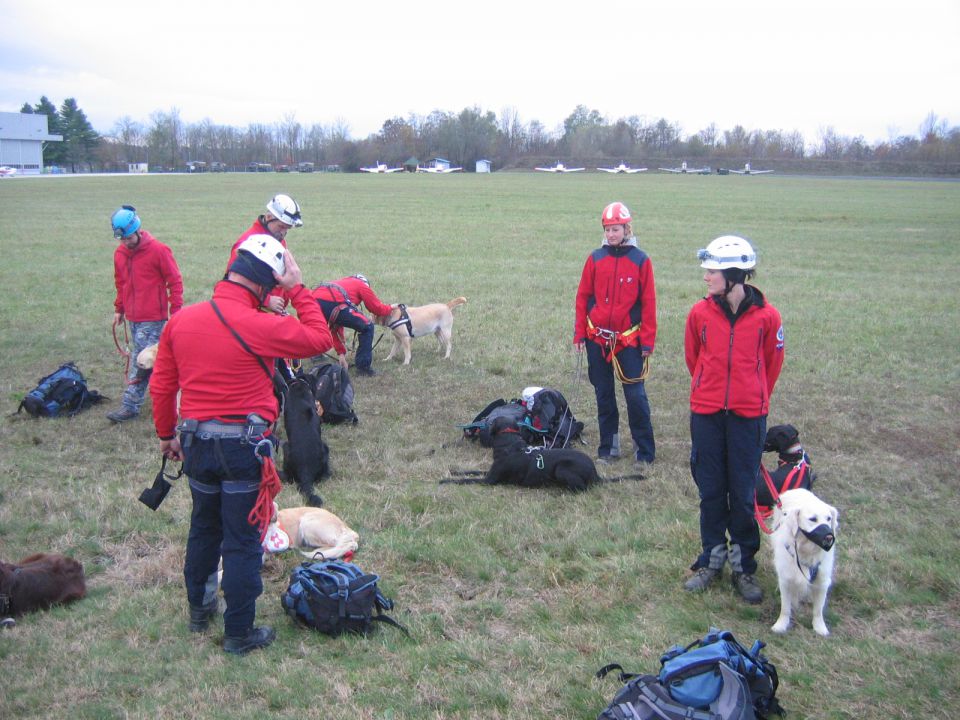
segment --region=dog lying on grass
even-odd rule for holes
[[[269,527],[264,543],[265,550],[269,552],[279,552],[290,547],[300,550],[303,555],[309,558],[327,560],[341,558],[349,559],[358,548],[360,536],[336,515],[324,509],[312,507],[296,507],[280,510],[274,502],[274,516]]]
[[[629,479],[643,479],[639,474],[608,478],[599,475],[593,460],[584,453],[574,449],[551,449],[528,446],[519,433],[516,422],[509,417],[497,417],[491,425],[493,463],[486,472],[460,471],[454,474],[458,476],[442,479],[440,483],[469,484],[511,484],[523,487],[558,487],[574,492],[581,492],[598,483]]]
[[[306,380],[296,379],[289,383],[286,393],[283,414],[284,424],[287,440],[283,442],[283,479],[297,484],[299,491],[311,506],[322,507],[323,499],[314,491],[314,484],[329,475],[329,450],[321,435],[321,425],[313,392]]]
[[[411,339],[432,333],[437,337],[440,349],[445,349],[445,358],[449,358],[451,353],[453,317],[452,309],[467,302],[466,298],[461,296],[454,299],[445,304],[437,303],[414,307],[400,306],[396,308],[388,316],[376,316],[376,323],[391,328],[393,335],[393,344],[385,360],[391,360],[398,349],[402,347],[404,356],[403,365],[411,364]]]
[[[60,554],[37,553],[24,558],[16,563],[0,562],[0,617],[13,616],[48,608],[52,605],[71,602],[83,598],[86,592],[85,578],[82,566],[79,562]]]
[[[832,578],[835,557],[834,546],[838,524],[838,510],[818,498],[815,494],[805,489],[793,489],[780,494],[780,504],[774,512],[774,531],[770,536],[781,601],[780,615],[771,629],[777,633],[785,633],[790,625],[792,612],[804,598],[809,596],[812,602],[812,627],[817,634],[824,636],[829,634],[823,615]]]

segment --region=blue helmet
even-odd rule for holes
[[[139,230],[141,226],[141,221],[134,207],[129,205],[125,205],[113,213],[111,220],[114,236],[117,240],[128,237]]]

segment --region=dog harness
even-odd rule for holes
[[[802,482],[808,468],[806,461],[800,460],[784,480],[782,492],[802,487]],[[773,515],[773,506],[761,508],[757,502],[755,493],[754,504],[755,516],[759,526],[767,535],[772,534],[773,530],[766,525],[765,521]],[[776,507],[781,507],[780,498],[781,490],[778,490],[769,472],[763,464],[760,465],[760,472],[775,503]]]
[[[640,343],[639,331],[642,323],[637,323],[625,331],[621,332],[596,327],[588,315],[587,320],[587,334],[588,338],[597,342],[603,347],[605,359],[613,365],[614,374],[617,380],[624,384],[633,384],[645,381],[649,375],[649,356],[643,357],[643,368],[639,376],[635,378],[626,378],[616,354],[625,347],[638,347]]]
[[[406,305],[401,303],[397,305],[400,312],[400,318],[388,324],[388,327],[392,330],[402,325],[406,325],[408,333],[411,338],[414,337],[414,334],[411,320],[410,320]]]

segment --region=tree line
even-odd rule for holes
[[[811,143],[797,131],[749,130],[740,125],[722,131],[714,124],[686,136],[678,122],[635,115],[610,121],[597,110],[578,105],[559,127],[551,131],[536,119],[524,124],[515,108],[504,109],[499,115],[476,107],[465,108],[458,113],[436,110],[424,116],[415,114],[387,119],[378,131],[361,140],[352,138],[346,121],[305,126],[291,112],[273,124],[253,123],[244,128],[216,124],[208,118],[194,124],[182,121],[178,108],[153,112],[145,124],[123,115],[105,135],[96,133],[73,97],[64,101],[59,110],[44,95],[36,105],[25,103],[21,111],[48,115],[49,131],[64,136],[63,143],[47,143],[44,153],[45,164],[69,165],[72,170],[125,171],[129,163],[148,163],[151,169],[183,170],[189,162],[221,163],[229,169],[243,169],[252,163],[295,166],[303,161],[350,171],[378,162],[393,166],[443,157],[470,171],[478,159],[490,160],[495,169],[527,168],[560,160],[587,166],[605,163],[689,160],[699,163],[760,163],[790,171],[878,171],[960,175],[960,129],[931,112],[920,123],[917,135],[904,135],[871,144],[861,136],[847,137],[826,126]]]

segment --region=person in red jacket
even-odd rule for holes
[[[135,358],[145,348],[158,342],[162,330],[168,318],[180,310],[183,303],[183,291],[181,274],[170,248],[157,240],[144,229],[134,207],[125,205],[113,213],[111,220],[114,237],[120,242],[114,252],[114,274],[116,290],[113,324],[115,328],[128,320],[133,343],[131,357]],[[107,413],[106,417],[115,423],[121,423],[137,417],[144,401],[149,374],[144,375],[132,361],[128,371],[127,385],[119,408]]]
[[[283,247],[287,247],[285,238],[289,230],[294,227],[301,227],[303,223],[299,204],[291,197],[285,194],[277,194],[265,205],[268,213],[260,215],[232,246],[227,265],[227,271],[236,258],[238,248],[249,236],[261,234],[268,234],[275,238]],[[275,288],[270,294],[264,305],[268,310],[277,313],[283,312],[289,303],[289,298],[285,296],[283,288]]]
[[[248,520],[261,492],[262,455],[272,455],[276,441],[270,430],[280,414],[272,378],[277,358],[314,356],[330,349],[332,342],[327,323],[309,291],[302,283],[302,274],[292,255],[271,236],[253,235],[242,244],[225,278],[215,286],[212,300],[188,306],[172,318],[163,331],[150,383],[155,427],[163,456],[183,461],[182,471],[189,479],[193,505],[183,574],[190,608],[189,630],[203,633],[218,610],[215,592],[210,596],[208,580],[216,575],[219,558],[223,563],[222,588],[226,602],[224,617],[224,651],[239,655],[270,644],[276,636],[270,627],[254,627],[256,600],[262,591],[260,530]],[[298,317],[259,311],[269,292],[278,283],[288,294]]]
[[[695,304],[687,317],[685,333],[685,360],[691,376],[690,396],[691,470],[700,496],[700,531],[702,551],[690,569],[695,573],[685,581],[685,590],[699,593],[720,577],[724,564],[730,560],[733,587],[748,604],[760,603],[764,594],[754,575],[757,567],[755,556],[760,546],[759,530],[754,517],[754,493],[762,456],[770,398],[784,362],[784,337],[781,316],[757,288],[745,283],[755,274],[756,252],[747,239],[730,235],[718,237],[698,253],[707,286],[707,296]]]
[[[311,292],[325,315],[333,333],[334,347],[338,355],[338,362],[342,367],[347,368],[344,328],[355,330],[358,334],[358,345],[355,357],[356,372],[361,375],[374,376],[376,372],[372,367],[372,353],[374,330],[374,324],[358,307],[362,303],[367,310],[375,315],[389,315],[396,306],[383,303],[372,289],[366,277],[359,274],[322,284]]]
[[[622,384],[631,435],[634,443],[634,460],[641,464],[652,464],[655,459],[655,444],[649,403],[644,384],[649,356],[653,353],[656,339],[656,293],[652,263],[648,255],[639,248],[632,231],[630,210],[622,203],[614,202],[605,207],[601,216],[604,237],[602,246],[592,252],[586,261],[576,295],[574,345],[577,352],[586,352],[590,380],[595,389],[600,439],[597,461],[608,462],[620,457],[619,420],[615,389],[617,380]]]

